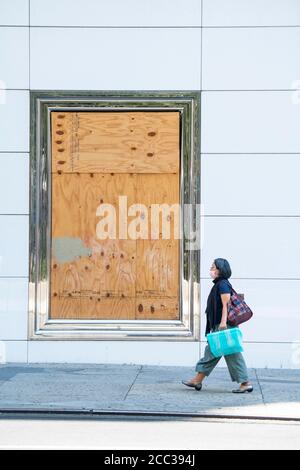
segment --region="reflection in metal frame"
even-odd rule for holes
[[[200,206],[200,91],[46,91],[30,91],[30,118],[31,132],[30,155],[30,228],[29,251],[29,340],[113,340],[196,341],[200,339],[200,249],[190,250],[186,248],[190,232],[199,232],[200,220],[195,209],[196,205]],[[179,302],[180,320],[67,320],[51,320],[49,317],[51,253],[51,148],[50,112],[57,111],[140,111],[180,111],[180,202],[181,210],[179,278]]]

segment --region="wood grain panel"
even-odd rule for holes
[[[148,221],[149,239],[137,239],[137,258],[138,262],[136,268],[137,275],[136,282],[136,311],[138,312],[142,305],[144,311],[150,318],[173,319],[178,319],[179,273],[179,251],[180,247],[178,237],[180,233],[175,231],[175,220],[177,216],[178,228],[180,223],[180,213],[178,204],[179,198],[179,174],[170,174],[148,175],[137,174],[137,199],[149,209],[154,204],[164,205],[168,209],[164,215],[164,219],[170,231],[165,233],[168,239],[163,239],[163,215],[159,217],[158,231],[153,233],[154,224],[153,218],[149,216]],[[156,305],[151,304],[151,298],[156,298]],[[171,210],[174,203],[174,211]],[[159,306],[160,301],[163,308]],[[142,315],[137,315],[138,319]]]
[[[151,231],[151,204],[179,204],[179,112],[150,112],[51,112],[52,140],[52,237],[50,291],[50,310],[52,319],[92,319],[115,320],[179,319],[179,240],[174,238],[174,224],[176,217],[171,210],[167,221],[170,225],[170,239],[163,239],[161,216],[157,240]],[[98,211],[104,204],[110,204],[115,210],[115,217],[111,226],[110,238],[100,240],[99,236],[103,214]],[[132,204],[141,204],[145,207],[124,218],[128,226],[121,235],[119,200],[121,195],[127,211]],[[148,233],[146,239],[131,239],[126,230],[134,222],[141,229],[147,210],[147,223]]]
[[[51,292],[60,298],[69,298],[69,302],[61,302],[61,318],[115,318],[116,312],[117,299],[122,300],[122,308],[118,314],[118,318],[123,315],[127,318],[134,318],[135,312],[136,248],[136,240],[126,239],[98,239],[96,231],[100,217],[96,215],[97,207],[102,203],[112,204],[116,211],[116,219],[117,235],[119,230],[119,224],[118,195],[127,195],[128,204],[135,202],[135,175],[105,174],[96,174],[92,177],[88,174],[52,174],[52,261]],[[92,300],[99,297],[105,300],[105,311],[100,317],[100,308],[95,309],[95,302],[81,302],[80,306],[76,305],[73,313],[69,306],[70,302],[78,296],[82,298]],[[133,309],[129,309],[128,305],[132,305]],[[131,300],[126,303],[126,298]]]
[[[52,171],[87,173],[91,172],[106,173],[116,172],[121,173],[174,173],[179,171],[179,112],[127,112],[51,112],[52,128]]]
[[[179,302],[178,297],[156,297],[147,298],[143,297],[136,297],[136,320],[175,320],[179,319]]]

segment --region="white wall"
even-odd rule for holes
[[[37,0],[0,0],[0,195],[0,361],[5,350],[7,361],[105,362],[194,365],[200,353],[200,344],[164,342],[158,350],[156,342],[27,342],[29,185],[29,89],[160,90],[202,90],[201,157],[201,198],[204,205],[204,242],[201,260],[202,351],[205,344],[205,306],[211,283],[207,273],[214,257],[227,257],[231,263],[233,271],[232,282],[239,292],[243,292],[255,312],[254,320],[243,326],[247,363],[253,367],[300,367],[295,358],[295,342],[300,341],[299,275],[300,190],[298,175],[300,171],[300,92],[300,67],[298,57],[300,34],[300,2],[296,0],[201,0],[174,0]]]
[[[202,33],[202,187],[201,192],[205,215],[204,240],[201,265],[202,287],[202,314],[205,309],[207,295],[212,284],[207,275],[209,265],[214,257],[224,257],[230,260],[233,272],[232,283],[238,292],[243,293],[256,314],[250,322],[242,326],[245,342],[245,355],[249,366],[264,367],[300,367],[299,357],[296,353],[300,339],[300,308],[298,303],[300,251],[299,245],[300,223],[300,190],[298,179],[300,168],[300,101],[299,97],[300,77],[298,50],[300,30],[300,2],[296,0],[203,0]]]

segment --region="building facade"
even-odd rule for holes
[[[299,262],[300,206],[299,174],[300,170],[300,2],[296,0],[156,0],[148,1],[42,0],[0,0],[1,35],[0,70],[0,362],[20,362],[123,363],[194,366],[205,346],[205,306],[212,282],[208,272],[215,257],[227,258],[232,268],[231,282],[255,313],[250,322],[242,326],[247,364],[251,367],[300,368]],[[150,205],[174,206],[179,211],[178,236],[161,237],[159,223],[158,236],[127,237],[138,209],[140,226],[148,229]],[[112,208],[111,232],[109,239],[101,238],[101,218],[107,208]],[[176,210],[166,213],[166,220],[176,227]],[[125,220],[119,215],[125,209]]]

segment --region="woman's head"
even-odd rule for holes
[[[226,259],[220,258],[216,258],[212,264],[210,271],[211,277],[215,278],[220,277],[227,279],[231,276],[231,269],[229,263]]]

